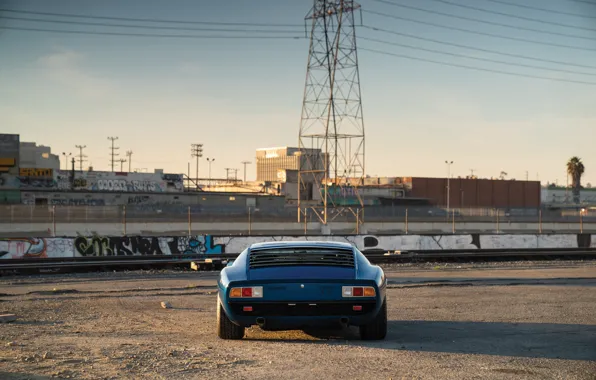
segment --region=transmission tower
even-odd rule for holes
[[[78,160],[79,162],[80,171],[83,171],[83,162],[86,161],[85,159],[87,156],[83,154],[83,149],[86,148],[86,145],[75,145],[76,148],[80,151]]]
[[[128,150],[126,153],[126,154],[128,158],[128,172],[131,172],[131,168],[132,158],[133,151],[132,150]]]
[[[119,149],[119,147],[115,147],[115,141],[118,140],[118,137],[108,137],[108,140],[111,140],[112,144],[111,142],[111,169],[113,173],[114,171],[114,167],[116,160],[117,162],[116,157],[120,154],[115,151]]]
[[[330,219],[328,213],[328,207],[335,209],[337,216],[348,210],[362,223],[364,205],[357,186],[362,185],[365,172],[365,139],[355,31],[354,12],[361,6],[352,0],[314,0],[314,6],[305,18],[311,25],[310,44],[299,137],[300,158],[298,201],[298,221],[309,206],[314,210],[322,223],[327,224]],[[355,197],[356,201],[351,202],[347,202],[346,196]]]
[[[120,161],[120,172],[123,172],[123,165],[126,161],[127,163],[127,160],[122,158],[118,161]]]

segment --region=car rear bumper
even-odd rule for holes
[[[300,302],[253,302],[249,301],[231,302],[223,306],[228,318],[234,323],[245,327],[257,325],[267,329],[296,329],[308,327],[322,327],[340,324],[349,325],[361,325],[371,322],[379,311],[381,305],[374,299],[372,300],[329,301],[321,302],[314,301]],[[243,308],[252,307],[250,311]]]

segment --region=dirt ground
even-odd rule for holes
[[[63,378],[88,379],[378,379],[596,379],[596,265],[578,264],[564,267],[526,268],[412,267],[404,268],[386,267],[390,288],[388,292],[389,330],[386,340],[377,342],[359,341],[356,327],[338,332],[265,332],[252,327],[243,341],[222,341],[215,334],[216,295],[214,286],[217,273],[168,271],[13,277],[0,278],[0,311],[18,315],[16,323],[0,324],[0,379],[38,379]],[[162,309],[161,301],[171,302],[173,309]]]

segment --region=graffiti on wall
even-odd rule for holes
[[[0,239],[0,258],[4,258],[6,256],[11,256],[7,258],[25,258],[30,257],[43,258],[47,258],[46,249],[46,241],[42,238],[7,238],[3,239]]]
[[[213,236],[209,235],[198,235],[200,236],[184,237],[173,237],[172,239],[168,244],[172,254],[217,254],[225,252],[225,246],[221,244],[215,244]]]
[[[149,203],[150,199],[150,197],[148,196],[129,196],[127,202],[130,205],[137,205],[142,204]]]
[[[54,198],[49,200],[49,205],[72,206],[105,206],[105,200],[101,199],[86,198],[78,199],[69,198],[67,199],[58,199]]]
[[[72,257],[73,251],[72,238],[42,238],[31,237],[27,238],[0,238],[0,259],[13,259],[36,258],[61,257]]]
[[[225,252],[223,245],[215,245],[213,237],[209,235],[200,235],[189,237],[143,237],[139,236],[131,237],[105,237],[101,236],[87,237],[77,237],[74,241],[74,246],[76,253],[81,256],[112,256],[135,255],[170,255],[193,254],[217,254]]]
[[[26,189],[30,188],[37,189],[41,188],[46,189],[52,189],[57,187],[57,183],[53,178],[33,177],[18,177],[19,184],[21,189]]]
[[[49,168],[20,168],[19,171],[19,175],[22,177],[53,177],[53,169]]]
[[[20,187],[26,189],[39,189],[93,191],[128,192],[145,192],[150,193],[173,192],[183,192],[183,180],[182,175],[174,174],[146,173],[123,173],[101,172],[75,172],[72,179],[72,171],[30,168],[20,168],[20,176],[12,175],[2,175],[2,182],[7,184],[0,186]]]
[[[66,238],[0,238],[0,259],[16,259],[58,257],[153,255],[173,255],[239,253],[254,243],[273,241],[337,241],[351,243],[365,253],[379,251],[483,249],[562,248],[583,248],[596,247],[596,235],[584,234],[528,235],[490,235],[469,234],[465,235],[405,235],[383,236],[366,235],[362,236],[275,236],[241,237],[198,235],[187,237],[101,236]]]
[[[160,255],[164,254],[159,243],[159,238],[155,237],[106,237],[97,236],[89,238],[83,237],[77,237],[74,242],[75,251],[82,256],[108,256],[131,255]]]

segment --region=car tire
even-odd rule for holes
[[[224,339],[229,339],[238,340],[243,338],[245,333],[245,328],[237,325],[232,322],[228,317],[225,312],[222,306],[218,296],[217,307],[217,333],[219,338]]]
[[[373,321],[365,325],[361,325],[359,328],[361,340],[381,340],[386,337],[387,329],[387,309],[386,300],[384,300],[381,308],[379,312],[376,316]]]

